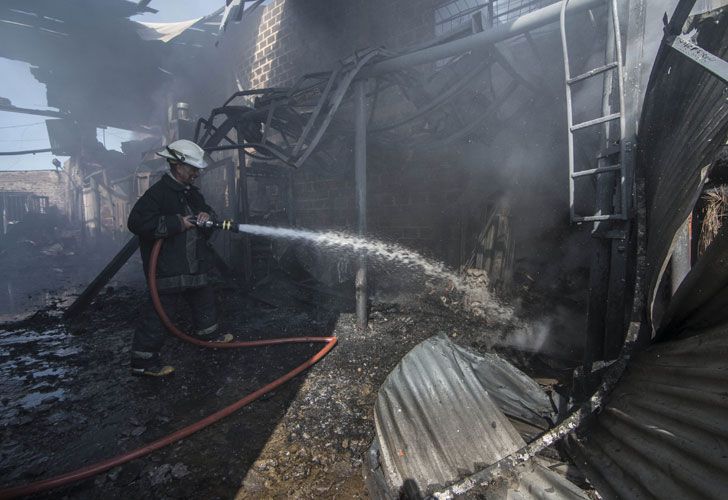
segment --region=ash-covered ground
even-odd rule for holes
[[[420,341],[443,332],[461,344],[487,350],[513,334],[513,325],[493,325],[484,318],[462,313],[445,294],[433,289],[423,293],[420,301],[408,301],[408,305],[373,304],[368,330],[358,331],[350,300],[344,292],[322,292],[322,285],[297,285],[281,274],[266,280],[253,293],[243,294],[230,285],[219,286],[217,292],[224,328],[241,340],[294,336],[338,336],[339,344],[325,359],[301,376],[222,421],[174,445],[90,479],[38,496],[46,498],[359,498],[368,497],[362,476],[362,458],[374,437],[373,410],[378,387],[403,356]],[[217,351],[185,344],[170,336],[163,351],[165,360],[176,367],[177,373],[167,380],[141,379],[129,375],[129,348],[138,310],[149,306],[142,287],[118,287],[105,290],[81,317],[68,324],[60,320],[60,306],[49,306],[28,319],[0,326],[0,487],[22,484],[56,475],[136,448],[164,436],[234,402],[303,362],[322,345],[299,345]],[[568,384],[569,353],[561,359],[505,348],[513,360],[550,387]],[[550,306],[529,291],[530,314],[539,319]]]

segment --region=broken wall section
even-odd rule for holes
[[[6,195],[10,193],[24,193],[46,198],[46,209],[56,208],[63,215],[69,214],[68,183],[68,177],[66,173],[60,170],[18,170],[16,171],[0,171],[0,195]]]

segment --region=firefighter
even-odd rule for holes
[[[194,321],[194,334],[202,340],[228,342],[233,338],[230,334],[221,335],[218,330],[218,321],[214,293],[209,283],[209,273],[213,265],[212,250],[208,243],[211,230],[199,228],[194,221],[202,223],[214,217],[213,209],[207,204],[198,188],[192,184],[207,165],[203,149],[193,142],[186,140],[176,140],[157,155],[167,159],[170,170],[141,196],[132,209],[128,221],[128,229],[139,237],[145,275],[147,275],[151,250],[156,239],[165,239],[158,262],[157,283],[162,308],[172,315],[184,302],[188,305]],[[131,357],[131,370],[134,375],[160,377],[173,374],[174,368],[161,362],[160,352],[166,333],[152,306],[150,297],[149,306],[141,314],[133,339]]]

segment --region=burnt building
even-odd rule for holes
[[[197,183],[220,220],[214,241],[219,293],[231,325],[264,342],[287,330],[325,344],[307,367],[339,344],[304,380],[223,423],[213,445],[243,452],[224,460],[195,442],[160,465],[147,456],[142,474],[120,458],[104,478],[64,491],[82,496],[123,494],[272,496],[583,498],[722,498],[728,490],[725,473],[725,327],[726,107],[725,2],[492,0],[254,1],[229,0],[205,17],[171,24],[131,21],[155,2],[82,2],[61,11],[55,2],[0,7],[0,55],[30,62],[58,112],[48,124],[54,153],[71,156],[63,171],[47,175],[67,176],[61,210],[89,242],[105,233],[116,235],[115,255],[63,314],[66,328],[130,328],[122,309],[144,307],[138,291],[100,293],[139,245],[123,226],[130,207],[168,167],[155,153],[177,139],[191,139],[207,151],[211,163]],[[184,361],[201,380],[204,396],[177,380],[174,389],[215,410],[230,393],[219,380],[270,380],[304,350],[280,359],[265,349],[258,368]],[[90,132],[105,125],[135,131],[143,138],[125,143],[122,153],[106,151]],[[123,442],[169,422],[147,419],[125,427]],[[0,466],[21,483],[24,461],[5,458]],[[110,31],[111,41],[85,53],[80,47]],[[123,392],[135,409],[144,406],[130,382]],[[226,472],[202,482],[208,460]],[[33,457],[34,444],[29,436],[12,445]],[[43,329],[31,321],[7,329],[16,340],[18,328]],[[161,396],[150,411],[166,413],[168,400]],[[34,483],[1,496],[42,490]],[[104,71],[110,57],[118,61],[114,78]],[[63,459],[53,454],[51,472],[62,472]],[[244,405],[238,401],[215,415],[210,422]],[[51,338],[73,348],[74,338]],[[86,350],[99,345],[80,336]]]

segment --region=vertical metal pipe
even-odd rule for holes
[[[566,31],[566,10],[568,6],[569,0],[562,0],[560,11],[560,32],[564,62],[566,101],[568,153],[568,169],[570,220],[574,221],[576,216],[575,205],[575,181],[573,175],[575,170],[574,151],[574,138],[572,129],[573,121],[572,99],[571,90],[568,83],[571,77],[570,68],[570,63]]]
[[[223,215],[227,218],[236,220],[238,210],[237,181],[237,168],[235,162],[231,159],[230,164],[226,167],[227,187],[227,212]],[[224,253],[223,257],[230,266],[236,272],[238,271],[237,266],[234,265],[235,259],[234,239],[230,233],[224,231],[218,236],[225,244]],[[239,278],[243,273],[238,273]]]
[[[355,82],[354,90],[355,120],[354,155],[355,183],[357,210],[357,227],[359,236],[364,236],[366,232],[366,211],[367,207],[366,198],[366,133],[367,118],[365,96],[365,80]],[[367,272],[366,255],[360,255],[358,263],[355,284],[357,324],[360,329],[366,329],[368,321]]]
[[[587,336],[585,343],[584,361],[585,373],[589,373],[593,362],[603,358],[606,329],[606,315],[608,298],[611,255],[611,243],[603,234],[614,225],[608,221],[595,221],[593,225],[593,252],[590,270]],[[611,172],[596,175],[596,193],[595,214],[609,214],[615,212],[613,202],[616,174]],[[614,101],[612,96],[614,89],[614,76],[611,71],[604,74],[601,114],[605,116],[614,112]],[[607,27],[605,55],[605,64],[613,60],[615,49],[615,35],[612,22]],[[615,136],[613,122],[606,122],[604,126],[604,148],[608,147]],[[608,166],[609,162],[605,159],[599,159],[596,166],[600,168]],[[614,15],[610,9],[609,16]]]
[[[615,226],[608,221],[595,221],[593,227],[594,240],[589,282],[589,299],[587,319],[587,334],[585,341],[583,362],[585,375],[589,375],[593,362],[604,358],[604,353],[607,330],[615,330],[606,322],[610,292],[610,278],[612,255],[612,242],[605,238],[604,233]],[[620,212],[614,205],[616,172],[609,172],[596,175],[596,190],[595,211],[596,215]],[[613,113],[617,104],[620,105],[620,121],[624,118],[623,96],[621,83],[622,69],[619,65],[616,87],[614,75],[611,71],[604,74],[601,114],[605,116]],[[621,66],[621,42],[616,37],[621,35],[615,28],[616,24],[611,22],[616,14],[616,2],[612,2],[609,7],[604,65],[616,60]],[[622,121],[617,130],[613,122],[604,123],[604,148],[609,147],[615,136],[621,139]],[[597,167],[602,168],[609,165],[609,161],[603,158],[598,160]],[[613,95],[615,89],[619,94],[617,103]]]
[[[235,198],[237,202],[234,215],[235,219],[244,224],[249,222],[249,212],[247,188],[246,156],[242,149],[238,149],[238,173],[236,194]],[[251,285],[252,273],[252,254],[250,238],[247,234],[242,234],[242,247],[243,267],[241,275],[247,288]],[[237,138],[238,142],[242,142],[243,134],[242,125],[237,125],[236,130]]]
[[[619,195],[620,193],[620,210],[623,221],[628,219],[627,175],[625,166],[623,162],[627,153],[626,150],[627,146],[624,134],[626,127],[626,112],[624,82],[624,72],[622,52],[622,45],[620,23],[618,12],[618,0],[612,0],[611,4],[612,32],[613,30],[615,60],[617,61],[617,85],[620,115],[619,121],[620,139],[620,162],[621,170]]]

